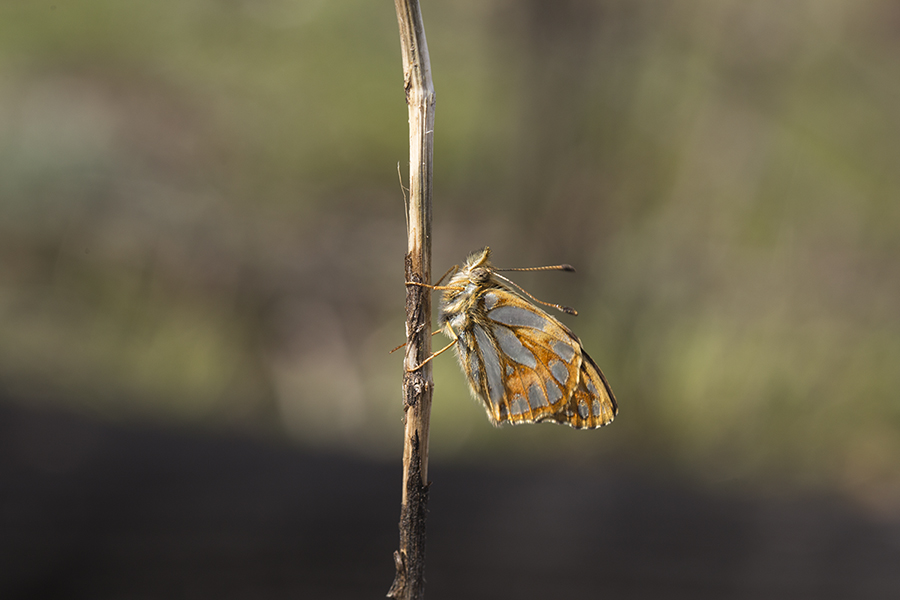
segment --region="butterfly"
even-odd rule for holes
[[[450,269],[454,273],[446,286],[426,286],[443,292],[440,308],[441,331],[452,340],[448,346],[430,356],[425,362],[450,348],[454,348],[473,395],[482,402],[492,423],[497,426],[503,423],[520,424],[546,421],[566,424],[578,429],[596,428],[609,424],[617,413],[616,400],[606,379],[574,333],[559,321],[527,299],[550,306],[571,314],[577,314],[572,308],[540,302],[502,274],[490,263],[490,248],[486,247],[469,256],[463,266]],[[567,265],[505,270],[575,270]]]

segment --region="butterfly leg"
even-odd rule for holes
[[[441,277],[435,284],[436,285],[440,285],[440,284],[446,277],[452,273],[456,272],[459,268],[458,265],[455,265],[452,267],[446,272]]]
[[[405,285],[412,285],[429,288],[433,290],[459,290],[461,291],[465,289],[464,287],[456,286],[447,286],[433,285],[416,282],[411,282],[407,281]]]
[[[396,351],[404,347],[405,347],[406,343],[405,343],[396,347],[389,352],[389,354],[391,354]],[[435,330],[431,335],[436,335],[436,334],[441,332],[440,328],[439,330]]]
[[[453,335],[453,339],[448,345],[436,352],[432,354],[421,363],[412,369],[407,370],[407,372],[413,372],[419,369],[437,356],[450,349],[459,339],[459,337],[450,325],[448,324],[448,329]]]
[[[459,265],[454,265],[438,279],[438,281],[433,285],[415,282],[406,282],[406,284],[411,285],[417,285],[423,287],[427,287],[433,289],[443,290],[450,289],[463,289],[463,288],[440,286],[441,282],[449,275],[455,272],[459,269]]]
[[[421,363],[415,367],[406,371],[408,372],[413,372],[419,369],[437,356],[450,349],[456,342],[456,340],[452,341],[446,346],[440,350],[432,354]]]

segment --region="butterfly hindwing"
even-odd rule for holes
[[[476,325],[477,336],[489,341],[490,346],[484,354],[486,364],[494,363],[493,377],[488,377],[490,403],[486,402],[496,422],[508,421],[514,424],[545,421],[564,423],[580,428],[598,427],[609,422],[610,405],[615,410],[606,393],[607,389],[595,364],[584,352],[578,339],[561,323],[540,309],[526,302],[514,293],[500,289],[492,289],[484,294],[487,326]],[[592,390],[604,394],[599,397]]]
[[[446,334],[456,341],[457,354],[473,395],[483,402],[492,422],[496,425],[506,422],[516,424],[546,421],[561,423],[577,428],[596,428],[610,423],[617,412],[615,399],[601,371],[583,348],[579,340],[566,326],[530,302],[495,275],[488,261],[489,249],[485,249],[469,258],[464,268],[452,277],[443,299],[441,320]]]
[[[566,413],[573,427],[580,428],[593,428],[603,426],[611,422],[616,415],[617,407],[613,393],[602,373],[590,356],[582,348],[581,353],[583,358],[581,366],[579,383],[572,395]]]

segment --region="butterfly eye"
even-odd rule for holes
[[[490,273],[488,269],[482,268],[473,269],[470,275],[470,279],[477,284],[482,284],[487,282],[490,278]]]

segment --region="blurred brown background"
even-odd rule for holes
[[[577,274],[524,274],[515,279],[541,299],[576,306],[581,316],[566,319],[609,378],[621,408],[614,425],[592,433],[551,426],[493,429],[449,355],[435,361],[432,515],[429,597],[549,597],[573,560],[580,575],[565,575],[568,597],[594,597],[603,584],[623,597],[897,597],[900,551],[900,8],[887,0],[764,2],[708,1],[467,0],[423,3],[436,90],[434,270],[437,274],[488,244],[499,266],[573,263]],[[386,352],[403,341],[405,225],[397,164],[406,173],[407,131],[396,21],[391,2],[301,0],[55,1],[0,4],[0,374],[4,555],[18,557],[0,576],[3,597],[37,597],[52,580],[56,597],[278,597],[305,592],[321,597],[382,596],[390,584],[399,510],[400,357]],[[132,556],[136,576],[115,580],[91,556]],[[299,515],[327,533],[268,536]],[[483,566],[513,549],[526,554],[493,571]],[[493,497],[512,501],[506,517],[484,512]],[[249,569],[245,586],[223,584],[241,564]],[[490,530],[489,545],[458,533]],[[277,575],[251,564],[281,564]],[[734,554],[727,570],[714,560]],[[222,509],[207,516],[209,497]]]

